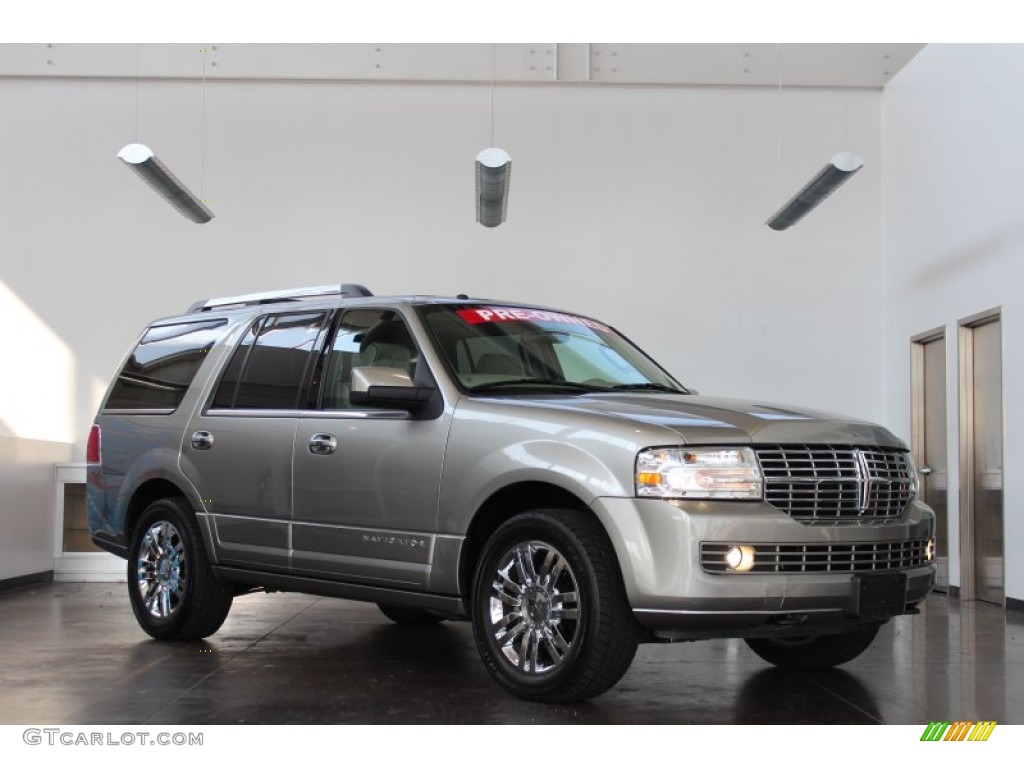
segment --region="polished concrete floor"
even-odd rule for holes
[[[1024,724],[1024,616],[988,604],[951,601],[943,594],[932,595],[920,617],[901,617],[887,625],[867,653],[842,668],[819,673],[794,673],[772,668],[735,640],[641,646],[633,666],[616,688],[589,702],[570,706],[527,703],[508,695],[493,683],[476,654],[469,624],[450,623],[424,628],[394,626],[371,605],[295,594],[252,594],[238,599],[225,626],[205,643],[174,644],[151,641],[135,624],[123,584],[52,584],[0,593],[0,724],[314,724],[643,723],[708,724],[925,724],[932,720],[995,720],[1002,724]]]

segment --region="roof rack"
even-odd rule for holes
[[[374,295],[365,286],[357,284],[334,285],[318,286],[224,297],[197,301],[188,308],[187,313],[202,312],[232,306],[249,306],[291,301],[320,296],[341,296],[345,298],[360,298]]]

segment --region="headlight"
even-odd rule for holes
[[[637,456],[635,478],[637,495],[645,497],[707,499],[762,499],[762,475],[753,450],[749,448],[706,448],[659,448],[642,451]]]

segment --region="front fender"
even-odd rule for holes
[[[597,457],[582,448],[553,440],[536,439],[519,442],[489,451],[470,460],[461,460],[456,471],[447,464],[443,475],[439,514],[439,532],[464,533],[476,511],[495,493],[508,486],[526,482],[541,482],[556,486],[589,504],[598,497],[628,495],[632,489],[626,489],[612,471]]]
[[[602,497],[633,497],[635,453],[648,445],[678,443],[678,435],[660,426],[646,425],[609,416],[602,416],[513,400],[462,398],[455,410],[445,453],[438,513],[438,532],[445,534],[464,535],[477,511],[494,492],[514,484],[526,482],[548,483],[572,494],[587,505]]]

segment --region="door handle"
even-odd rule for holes
[[[208,431],[200,430],[192,434],[191,441],[191,445],[194,450],[207,450],[211,448],[214,442],[214,435]]]
[[[316,433],[310,439],[308,445],[308,449],[311,454],[318,455],[328,455],[334,453],[337,447],[337,439],[332,435],[324,433]]]
[[[919,474],[926,477],[931,475],[933,470],[929,467],[926,466],[919,469]]]

